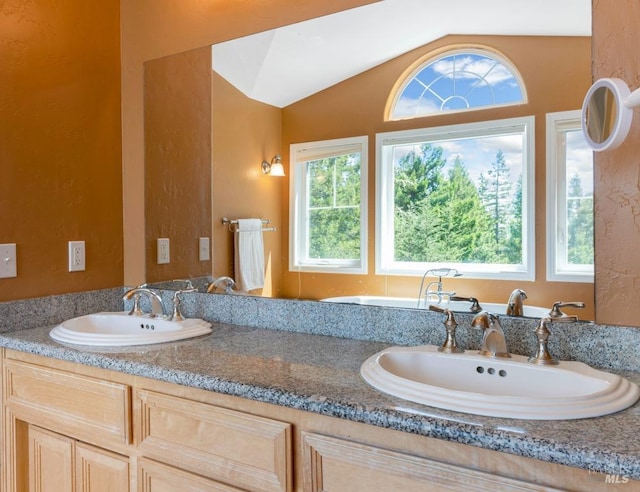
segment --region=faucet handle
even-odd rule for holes
[[[574,322],[578,321],[578,317],[575,315],[568,315],[562,312],[560,308],[564,307],[585,308],[585,302],[568,302],[558,301],[553,304],[552,310],[548,314],[548,318],[555,322]]]
[[[454,317],[453,312],[448,309],[442,308],[438,306],[429,305],[429,310],[442,313],[446,315],[445,323],[446,333],[446,339],[442,346],[438,348],[438,352],[451,353],[464,353],[463,349],[458,348],[456,343],[455,334],[457,323]]]
[[[141,316],[144,314],[140,307],[140,294],[136,292],[137,293],[134,293],[132,297],[133,301],[133,305],[131,309],[128,314],[128,315],[133,316]]]
[[[184,293],[197,292],[197,289],[193,288],[182,290],[176,291],[173,296],[172,303],[173,301],[173,313],[169,320],[172,321],[183,321],[186,319],[183,315],[181,311],[181,300],[180,296]]]
[[[470,312],[474,313],[478,313],[482,311],[482,307],[481,307],[477,298],[471,297],[464,297],[453,295],[450,298],[451,301],[464,301],[469,302],[471,303]]]
[[[534,332],[537,340],[537,347],[535,355],[529,358],[528,362],[539,365],[555,365],[559,364],[558,360],[552,357],[548,349],[548,339],[551,333],[546,325],[558,320],[553,320],[549,317],[545,318],[542,318],[538,326]]]

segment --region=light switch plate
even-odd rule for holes
[[[8,244],[0,244],[0,278],[8,278],[17,277],[17,270],[16,247],[16,243],[12,243]]]
[[[210,241],[208,237],[199,237],[199,261],[210,261]]]
[[[170,243],[168,238],[157,238],[157,264],[166,264],[170,263]]]

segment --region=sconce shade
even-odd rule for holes
[[[285,176],[284,168],[281,160],[281,156],[278,154],[272,158],[270,163],[265,160],[263,160],[261,165],[263,173],[272,176]]]

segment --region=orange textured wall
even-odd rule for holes
[[[145,101],[145,180],[146,282],[164,281],[210,275],[212,270],[212,261],[199,261],[199,237],[211,238],[211,91],[211,47],[206,47],[150,61],[145,64]],[[162,265],[157,262],[157,238],[168,238],[170,242],[170,262]]]
[[[18,277],[0,280],[0,301],[120,286],[123,281],[121,150],[119,6],[117,2],[87,2],[83,0],[69,0],[64,2],[3,2],[0,14],[0,243],[17,243]],[[68,244],[69,240],[84,240],[86,244],[86,271],[68,273]]]
[[[597,319],[599,323],[639,326],[638,307],[640,296],[640,256],[637,251],[640,241],[640,109],[634,108],[634,118],[629,135],[618,149],[595,154],[595,190],[596,282]],[[635,48],[640,45],[640,3],[632,1],[606,0],[593,0],[593,80],[605,77],[615,77],[623,79],[633,90],[640,87],[640,59]]]
[[[271,0],[258,2],[252,0],[131,0],[121,0],[122,80],[122,140],[124,215],[124,280],[127,285],[145,282],[144,196],[143,65],[146,61],[303,20],[374,2],[370,0]]]
[[[375,134],[381,132],[532,115],[536,117],[535,174],[536,202],[535,242],[536,246],[536,283],[485,281],[460,278],[446,282],[461,295],[477,297],[487,302],[506,302],[511,291],[518,286],[528,292],[528,304],[547,306],[558,300],[584,300],[588,308],[579,312],[583,318],[594,319],[593,284],[545,282],[545,174],[546,158],[545,114],[551,112],[580,109],[583,97],[591,83],[590,61],[591,57],[590,38],[487,37],[471,37],[449,36],[409,53],[288,107],[283,110],[283,152],[288,163],[289,144],[293,143],[361,135],[369,135],[369,223],[369,275],[320,274],[284,272],[284,296],[318,299],[331,296],[364,294],[414,297],[419,291],[420,277],[376,276],[374,260],[375,194]],[[529,102],[523,105],[464,113],[439,115],[410,120],[385,122],[383,118],[387,100],[398,78],[421,57],[453,45],[469,45],[469,43],[494,49],[506,56],[519,70],[526,84]],[[288,201],[283,201],[284,217],[288,215]],[[289,248],[286,236],[283,240],[285,257]]]
[[[281,109],[249,99],[214,72],[212,88],[213,124],[213,210],[214,263],[213,276],[233,276],[233,234],[227,227],[222,225],[222,218],[259,218],[271,220],[269,227],[275,227],[276,231],[263,233],[266,267],[265,286],[260,293],[265,296],[280,296],[281,260],[281,236],[283,228],[280,220],[282,215],[280,197],[286,190],[284,178],[264,176],[260,166],[263,160],[270,161],[274,155],[280,153],[281,143]]]

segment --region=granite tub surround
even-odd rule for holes
[[[629,432],[640,423],[640,404],[613,415],[589,419],[565,421],[533,421],[484,417],[443,410],[406,401],[378,392],[360,378],[359,369],[364,360],[389,345],[385,343],[217,323],[211,335],[176,343],[121,349],[77,348],[56,343],[49,336],[50,326],[0,334],[0,346],[35,354],[283,406],[349,420],[599,472],[631,477],[640,480],[640,442]],[[640,383],[640,373],[624,372],[623,376]]]

